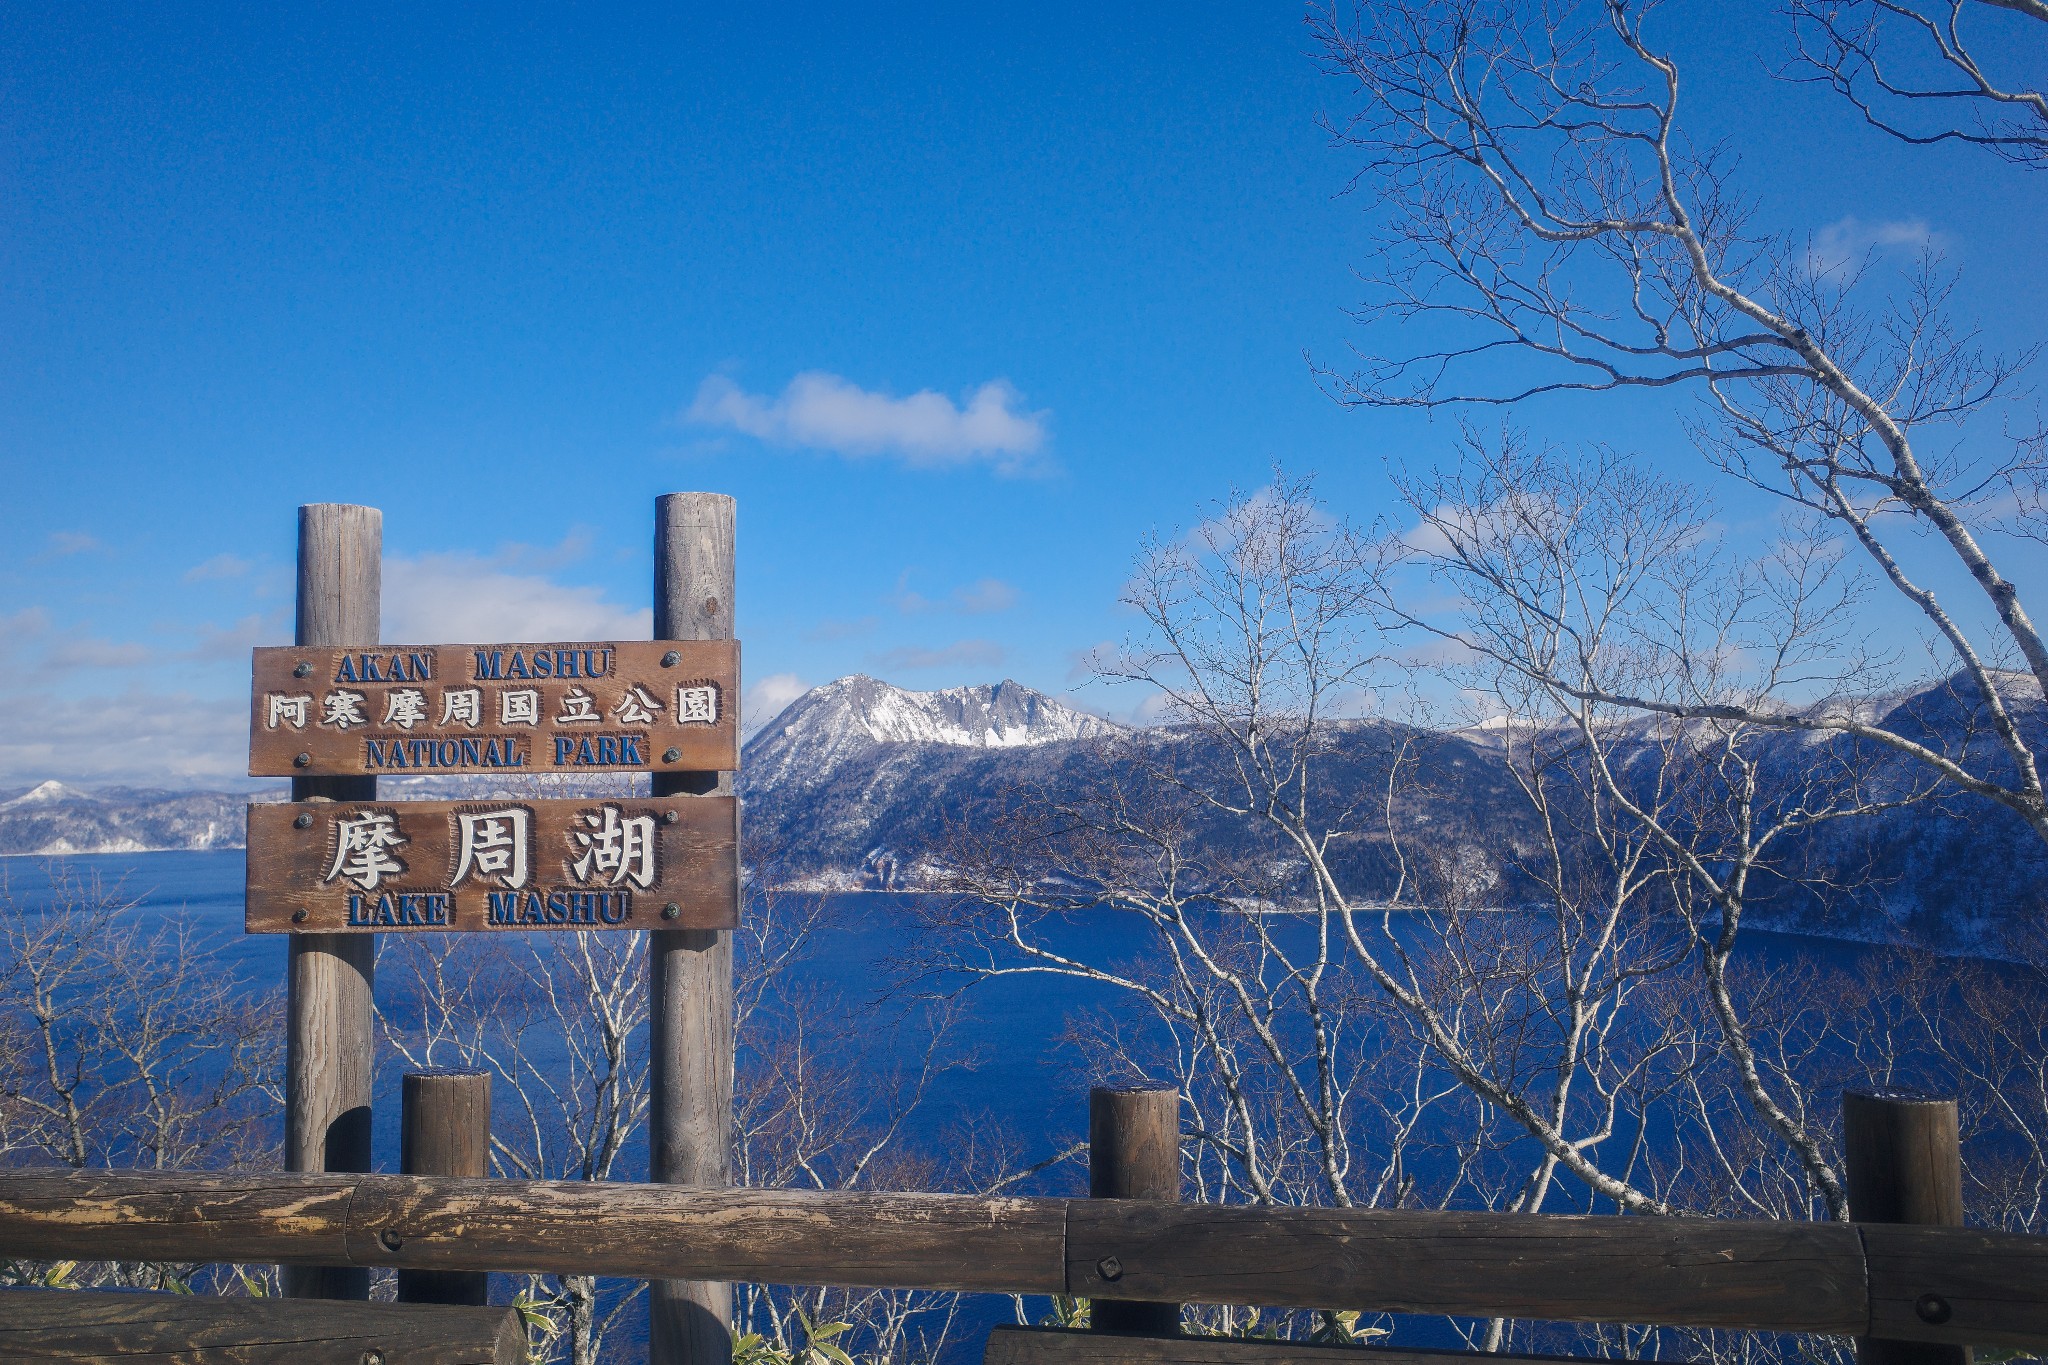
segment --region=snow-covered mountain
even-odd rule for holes
[[[49,780],[0,804],[0,855],[59,855],[229,848],[244,846],[246,793],[186,792],[117,788],[91,793]]]
[[[946,822],[989,794],[1021,780],[1067,780],[1061,769],[1085,762],[1095,743],[1122,733],[1122,728],[1011,681],[927,692],[904,689],[858,674],[820,686],[794,701],[745,745],[740,774],[749,841],[756,857],[777,864],[779,876],[821,886],[893,886],[916,883],[919,867],[942,839]]]
[[[923,692],[896,687],[864,675],[851,675],[813,689],[790,704],[747,743],[743,768],[751,785],[761,789],[818,784],[849,759],[865,754],[878,745],[915,744],[981,749],[1013,749],[1099,738],[1119,731],[1114,723],[1076,710],[1012,681]]]
[[[1196,784],[1223,788],[1231,780],[1227,753],[1196,731],[1124,729],[1011,681],[921,693],[853,675],[802,695],[747,742],[739,777],[750,856],[756,871],[788,884],[833,888],[917,886],[944,859],[947,842],[1001,800],[1074,800],[1101,778],[1106,750],[1140,742]],[[2004,925],[2038,920],[2048,881],[2048,850],[2014,814],[1980,799],[1953,795],[1799,835],[1778,847],[1787,870],[1861,888],[1826,908],[1791,896],[1752,905],[1751,924],[1861,938],[1915,937],[1929,943],[1995,942]],[[1531,812],[1507,765],[1505,724],[1439,733],[1375,720],[1338,725],[1316,767],[1326,797],[1339,804],[1388,789],[1387,768],[1397,755],[1404,771],[1393,822],[1416,834],[1415,848],[1498,859],[1502,870],[1537,847]],[[79,789],[48,782],[0,797],[0,855],[240,847],[246,794]],[[1761,741],[1767,777],[1798,781],[1823,773],[1855,781],[1865,798],[1905,799],[1926,776],[1919,766],[1882,747],[1792,732]],[[1871,704],[1872,717],[1935,748],[1966,751],[1973,766],[1999,772],[2001,761],[1965,691],[1940,683]],[[1367,898],[1382,894],[1405,869],[1375,820],[1329,851],[1347,885]],[[1180,815],[1192,846],[1218,856],[1286,861],[1286,853],[1244,822],[1198,807]],[[2015,709],[2037,747],[2048,747],[2048,707],[2024,695]],[[1655,747],[1646,743],[1618,766],[1654,784],[1660,768]],[[452,796],[454,792],[393,782],[385,789],[395,798]],[[625,775],[574,783],[579,792],[646,780]]]
[[[0,802],[0,811],[29,809],[67,804],[98,802],[98,798],[89,793],[54,780],[43,782],[27,791]]]

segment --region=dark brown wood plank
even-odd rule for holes
[[[1570,1357],[1478,1353],[1444,1350],[1312,1345],[1292,1342],[1165,1335],[1120,1335],[1075,1329],[998,1326],[991,1330],[982,1365],[1559,1365]]]
[[[547,644],[291,646],[253,651],[249,775],[525,775],[559,772],[727,770],[738,763],[739,649],[736,641],[654,641]],[[538,678],[530,661],[545,658],[548,676]]]
[[[2042,1309],[2048,1295],[2048,1238],[1970,1229],[1903,1225],[1857,1224],[1866,1249],[1871,1301],[1867,1336],[1907,1341],[1954,1342],[1991,1346],[2041,1346],[2048,1343],[2048,1316]]]
[[[350,1252],[356,1262],[377,1265],[543,1272],[565,1269],[621,1277],[1045,1293],[1061,1292],[1065,1202],[913,1193],[866,1194],[599,1183],[437,1179],[378,1176],[364,1178],[351,1210]]]
[[[180,1172],[148,1173],[103,1171],[15,1170],[0,1172],[0,1256],[25,1259],[138,1260],[347,1264],[346,1221],[350,1202],[361,1175],[312,1173],[224,1174]]]
[[[522,1365],[526,1346],[517,1313],[513,1309],[173,1295],[98,1291],[0,1290],[0,1358],[8,1361],[125,1362],[151,1358],[186,1365],[359,1365],[375,1359],[387,1365]]]
[[[1849,1333],[1862,1331],[1868,1317],[1859,1244],[1849,1225],[1646,1218],[1234,1207],[1078,1200],[1069,1209],[1068,1292],[1079,1296],[1407,1312],[1500,1315],[1550,1320],[1632,1322]]]
[[[1889,1089],[1849,1090],[1843,1093],[1843,1163],[1851,1215],[1859,1223],[1909,1224],[1962,1227],[1964,1216],[1958,1106],[1955,1101]],[[1856,1342],[1857,1365],[1971,1365],[1971,1351],[1964,1345],[1863,1337]]]
[[[563,1271],[631,1277],[1076,1294],[1091,1298],[1144,1299],[1804,1331],[1994,1345],[2048,1342],[2048,1239],[1938,1227],[1202,1206],[1131,1200],[1044,1200],[376,1176],[0,1170],[0,1257],[352,1264],[451,1270]],[[1930,1293],[1941,1301],[1924,1315],[1916,1306]]]
[[[401,1083],[401,1171],[405,1174],[481,1178],[489,1175],[491,1072],[480,1069],[434,1069],[405,1072]],[[402,1302],[480,1305],[488,1303],[488,1273],[402,1270],[397,1275],[397,1298]]]
[[[1179,1122],[1180,1096],[1177,1088],[1143,1087],[1094,1087],[1090,1093],[1089,1158],[1089,1196],[1098,1199],[1139,1199],[1177,1201],[1181,1193],[1182,1163]],[[1179,1329],[1183,1306],[1177,1302],[1122,1301],[1105,1299],[1093,1306],[1091,1329],[1100,1332],[1166,1335]]]
[[[739,909],[738,804],[732,796],[550,800],[268,803],[249,806],[245,928],[252,933],[340,933],[711,928],[735,926]],[[591,854],[630,852],[643,840],[647,854],[612,868]],[[479,861],[508,851],[497,839],[512,839],[519,853],[511,866]],[[470,859],[462,859],[464,820],[472,832]]]

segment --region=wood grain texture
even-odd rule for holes
[[[674,924],[702,928],[736,924],[739,870],[736,798],[710,798],[266,803],[249,805],[244,928],[251,933],[370,934],[380,932],[642,930]],[[508,893],[503,877],[460,867],[459,817],[516,811],[524,827],[525,886]],[[594,871],[583,881],[574,866],[584,850],[578,839],[602,834],[608,807],[618,822],[641,820],[654,832],[651,887]],[[383,852],[402,871],[385,875],[372,891],[349,879],[345,869],[332,878],[341,821],[359,821],[366,815],[383,815],[404,842]],[[509,924],[494,919],[490,905],[494,893],[513,917]]]
[[[287,966],[287,1059],[285,1165],[292,1171],[367,1171],[371,1163],[371,1097],[374,1050],[374,936],[297,935],[289,943]],[[299,509],[295,642],[301,646],[349,646],[375,644],[381,633],[381,512],[374,508],[342,504],[307,504]],[[369,1285],[362,1270],[338,1266],[286,1266],[282,1277],[285,1294],[308,1298],[366,1299]],[[375,777],[293,777],[293,801],[375,799]]]
[[[1867,1336],[1913,1342],[1947,1342],[1989,1346],[2048,1346],[2048,1238],[1958,1228],[1857,1224],[1866,1251],[1871,1305]],[[1930,1294],[1940,1302],[1922,1304]]]
[[[1572,1358],[1562,1357],[1369,1347],[1321,1346],[1289,1342],[1168,1335],[1113,1335],[1075,1329],[998,1326],[990,1331],[982,1365],[1524,1365],[1549,1365]]]
[[[9,1170],[0,1174],[0,1256],[34,1259],[130,1259],[347,1265],[347,1211],[360,1175],[279,1173],[252,1175],[58,1170]]]
[[[1845,1091],[1843,1097],[1844,1165],[1851,1216],[1861,1223],[1897,1223],[1960,1227],[1964,1219],[1958,1107],[1953,1100],[1886,1089]],[[1855,1345],[1860,1365],[1969,1365],[1969,1349],[1958,1345],[1862,1336]]]
[[[2002,1345],[2048,1342],[2048,1238],[1939,1227],[1203,1206],[1116,1200],[997,1199],[908,1193],[867,1194],[386,1176],[0,1170],[0,1257],[352,1264],[451,1270],[558,1271],[603,1275],[1049,1294],[1704,1326]],[[1923,1319],[1915,1305],[1933,1293],[1947,1311]],[[1120,1280],[1104,1283],[1097,1262],[1115,1254]]]
[[[1090,1091],[1089,1155],[1089,1197],[1178,1201],[1181,1192],[1180,1097],[1177,1089],[1152,1087],[1115,1088],[1097,1087]],[[1178,1329],[1183,1308],[1180,1303],[1102,1299],[1093,1306],[1090,1326],[1099,1332],[1169,1334]]]
[[[489,1174],[491,1073],[480,1069],[438,1069],[406,1072],[401,1087],[401,1170],[403,1174],[481,1178]],[[400,1302],[483,1305],[488,1303],[488,1273],[465,1271],[399,1270],[396,1294]]]
[[[650,1038],[649,1180],[714,1188],[730,1184],[731,1084],[734,1062],[731,935],[714,929],[680,929],[649,934]],[[675,493],[656,498],[654,535],[653,630],[658,639],[711,642],[733,640],[736,608],[736,500],[720,493]],[[649,1283],[650,1365],[725,1365],[730,1358],[731,1287],[721,1279],[668,1279]],[[736,761],[691,772],[655,772],[650,785],[655,796],[732,795]],[[730,924],[738,923],[737,895]]]
[[[516,1313],[509,1309],[254,1299],[96,1291],[0,1290],[0,1359],[11,1361],[109,1362],[145,1358],[177,1365],[360,1365],[375,1359],[386,1365],[523,1365],[526,1344]]]
[[[317,503],[298,508],[295,644],[308,646],[376,644],[380,635],[382,514],[379,509],[362,505]]]
[[[1845,1225],[1639,1218],[1238,1207],[1077,1200],[1069,1209],[1068,1291],[1079,1296],[1428,1313],[1491,1314],[1564,1321],[1615,1321],[1848,1333],[1861,1331],[1869,1315],[1855,1230]],[[1119,1277],[1107,1280],[1102,1266],[1112,1258]]]
[[[778,1283],[1054,1293],[1063,1287],[1059,1257],[1064,1223],[1061,1201],[982,1199],[969,1196],[703,1189],[678,1186],[556,1182],[433,1180],[383,1176],[363,1178],[351,1213],[350,1256],[362,1264],[540,1272],[561,1270],[649,1279],[737,1279]]]
[[[737,761],[739,645],[729,637],[721,640],[406,645],[357,640],[312,641],[253,650],[250,708],[250,776],[524,774],[559,772],[720,770]],[[681,712],[677,689],[712,689],[712,720],[690,719]],[[634,738],[635,743],[586,748],[576,741],[595,736]],[[510,719],[521,699],[512,694],[534,693],[532,719]],[[399,693],[417,693],[424,715],[408,715]],[[354,707],[328,717],[329,698],[353,697]],[[535,655],[545,655],[550,677],[529,677]],[[475,693],[475,714],[459,709],[464,699]],[[575,676],[554,677],[565,659]]]
[[[1889,1091],[1849,1091],[1843,1094],[1845,1164],[1851,1216],[1856,1222],[1959,1226],[1964,1222],[1958,1111],[1955,1100]]]

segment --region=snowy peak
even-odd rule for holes
[[[899,688],[862,675],[854,675],[817,688],[793,704],[770,728],[788,722],[825,720],[857,730],[876,742],[934,743],[985,748],[1007,748],[1085,738],[1114,731],[1114,724],[1070,708],[1013,681],[925,692]]]
[[[986,749],[1009,749],[1098,737],[1121,729],[1113,723],[1076,710],[1012,681],[924,692],[902,689],[861,674],[819,686],[796,700],[748,742],[742,767],[750,786],[771,785],[787,777],[805,783],[823,775],[845,757],[879,744],[930,744]]]
[[[19,809],[29,807],[74,803],[97,802],[98,798],[79,789],[67,786],[54,780],[43,782],[26,792],[0,803],[0,809]]]

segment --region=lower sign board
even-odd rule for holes
[[[738,926],[737,802],[730,796],[448,802],[268,803],[248,806],[246,930],[253,933],[322,932],[712,929]]]

